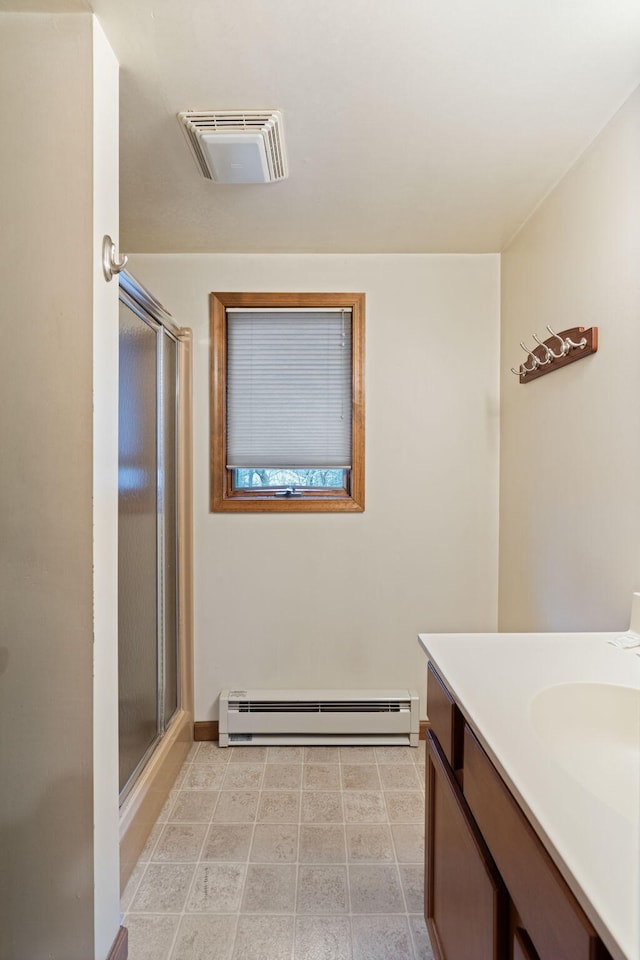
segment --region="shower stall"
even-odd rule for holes
[[[121,857],[126,876],[128,861],[136,857],[147,827],[157,815],[164,794],[187,751],[192,731],[190,656],[190,508],[189,401],[190,331],[179,328],[157,300],[129,274],[123,271],[119,277],[119,465],[118,584],[119,776],[121,810]],[[122,843],[130,833],[129,851]]]

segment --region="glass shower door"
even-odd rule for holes
[[[119,369],[119,481],[118,575],[119,741],[120,791],[124,789],[159,735],[158,699],[158,414],[158,331],[121,302],[120,307]]]
[[[179,705],[178,637],[178,511],[177,507],[178,373],[178,343],[172,334],[121,291],[119,347],[119,468],[118,629],[120,794],[124,799]]]
[[[178,470],[177,455],[178,411],[178,343],[163,329],[161,336],[162,349],[161,370],[162,435],[161,450],[162,473],[161,480],[162,501],[160,510],[162,529],[162,678],[161,682],[162,700],[162,720],[164,729],[179,706],[178,645],[178,501],[177,478]]]

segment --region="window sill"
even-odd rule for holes
[[[213,495],[210,512],[251,513],[360,513],[364,511],[364,503],[349,497],[338,497],[334,498],[324,495],[316,497],[310,496],[282,498],[248,496],[226,497],[221,498]]]

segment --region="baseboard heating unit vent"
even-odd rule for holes
[[[223,690],[220,695],[219,746],[244,745],[409,745],[417,747],[419,735],[419,697],[413,690]]]

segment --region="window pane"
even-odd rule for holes
[[[307,488],[344,489],[346,482],[346,471],[338,469],[285,469],[263,468],[244,468],[234,470],[234,487],[238,489],[298,486]]]

